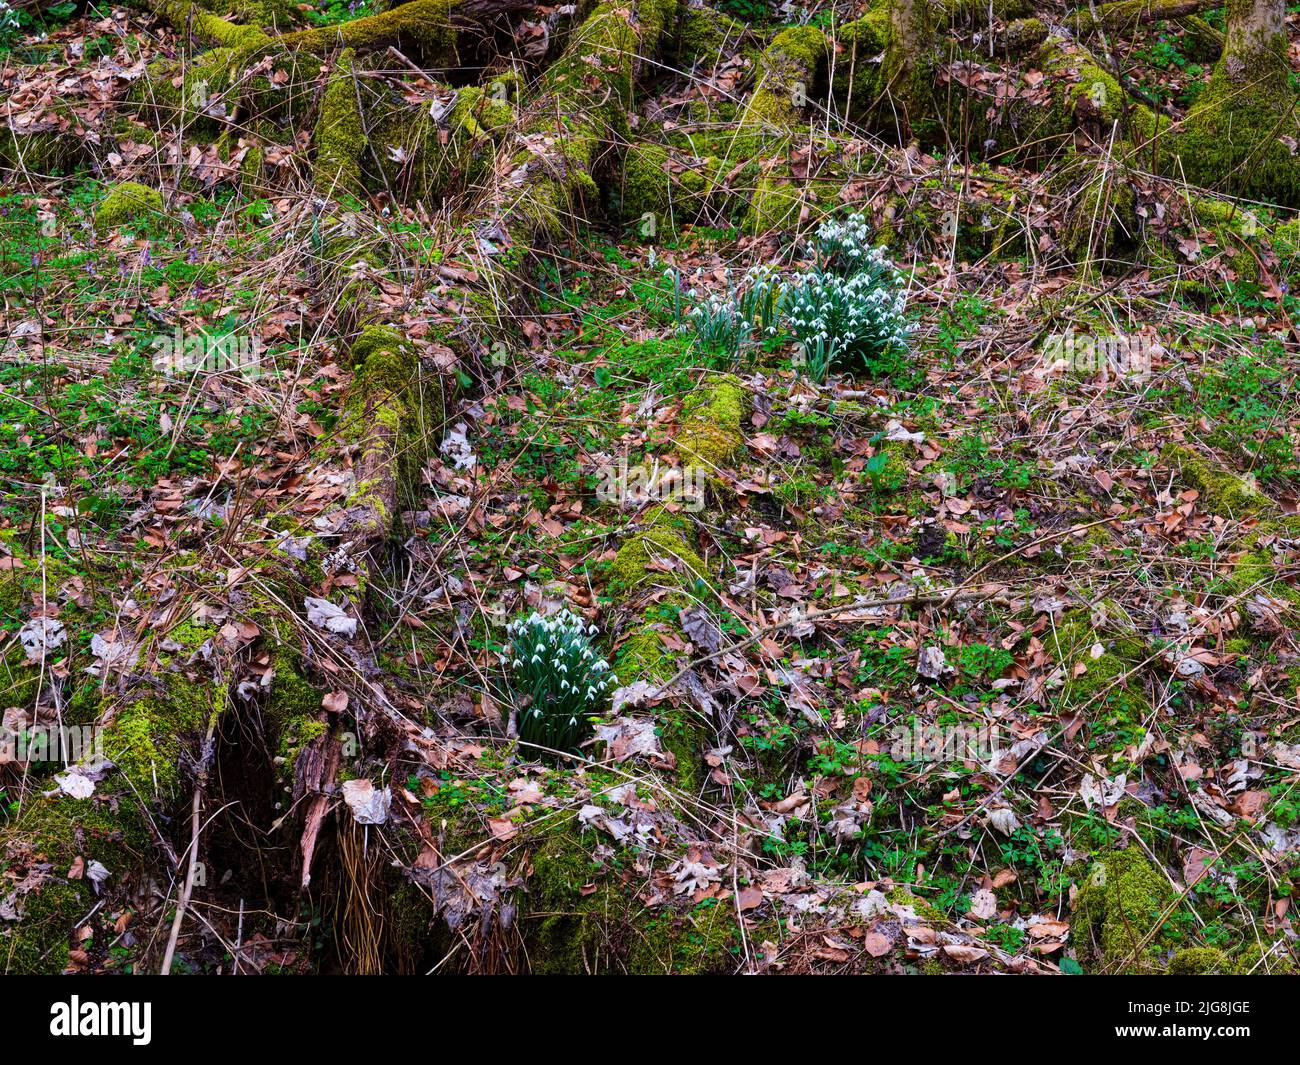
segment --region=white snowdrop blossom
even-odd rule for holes
[[[813,243],[818,262],[823,269],[847,277],[857,273],[868,266],[874,255],[880,255],[879,249],[873,248],[871,241],[871,229],[864,215],[854,212],[842,221],[829,219],[821,223],[817,230]]]
[[[16,34],[21,26],[18,12],[5,0],[0,0],[0,40]]]

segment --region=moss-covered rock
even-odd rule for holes
[[[736,965],[733,949],[739,949],[740,936],[734,907],[715,903],[684,909],[676,903],[650,909],[638,899],[638,880],[631,872],[597,864],[592,855],[599,841],[592,832],[582,833],[575,817],[557,821],[533,855],[527,886],[528,900],[521,922],[533,973],[578,974],[588,973],[697,974],[728,971]]]
[[[726,377],[715,383],[696,391],[684,404],[680,428],[675,439],[676,448],[681,456],[683,466],[702,464],[714,471],[726,468],[745,445],[741,421],[747,412],[749,399],[747,391],[735,377]]]
[[[344,508],[353,515],[356,527],[378,537],[387,536],[394,518],[393,508],[413,485],[426,448],[425,442],[431,425],[442,424],[442,394],[425,396],[418,355],[397,330],[381,324],[366,326],[350,348],[356,368],[338,433],[344,440],[355,442],[359,451],[354,485]]]
[[[152,650],[146,647],[141,654],[155,654],[157,670],[152,682],[129,694],[120,705],[109,701],[105,708],[110,725],[105,731],[105,752],[131,783],[137,796],[175,799],[181,781],[182,753],[196,750],[213,715],[224,709],[225,691],[215,680],[198,649],[216,636],[214,629],[201,627],[187,621],[170,629]]]
[[[1092,867],[1078,896],[1071,940],[1085,968],[1091,971],[1137,973],[1159,971],[1158,953],[1162,919],[1174,895],[1168,878],[1151,864],[1138,846],[1133,845],[1121,851],[1112,851]]]
[[[1231,975],[1234,971],[1234,967],[1222,951],[1213,948],[1195,947],[1177,951],[1169,961],[1167,971],[1169,975]]]
[[[133,181],[126,181],[112,187],[95,210],[94,221],[96,229],[101,232],[124,224],[153,216],[160,216],[163,212],[163,203],[160,191]]]
[[[1099,632],[1086,612],[1074,611],[1063,617],[1043,639],[1045,649],[1062,667],[1061,686],[1055,699],[1064,708],[1084,711],[1092,727],[1105,731],[1129,728],[1144,720],[1149,711],[1149,701],[1140,683],[1137,669],[1147,656],[1145,644],[1136,634]]]
[[[845,54],[835,62],[832,81],[835,98],[842,101],[846,113],[857,117],[876,102],[880,84],[879,79],[880,66],[875,58],[884,52],[889,39],[890,28],[887,4],[876,4],[861,17],[838,28],[837,39]]]
[[[28,886],[10,900],[20,914],[17,921],[0,921],[0,974],[58,974],[68,967],[73,927],[92,918],[102,901],[84,870],[92,860],[101,863],[110,874],[104,890],[120,893],[146,864],[151,843],[147,829],[130,802],[118,804],[102,799],[75,799],[58,795],[33,798],[24,803],[16,818],[0,829],[0,867],[18,878],[0,880],[0,899],[5,897],[19,880]],[[94,947],[94,940],[77,944],[83,948]],[[97,931],[97,920],[90,920],[88,927]],[[81,870],[73,873],[80,859]]]
[[[621,180],[616,188],[621,216],[625,222],[634,222],[653,215],[657,228],[670,233],[696,218],[708,199],[709,183],[702,169],[698,169],[688,161],[680,160],[665,146],[638,141],[629,146],[624,156]]]
[[[1215,66],[1209,85],[1198,95],[1183,124],[1173,148],[1181,164],[1181,171],[1192,184],[1230,191],[1233,195],[1271,201],[1287,206],[1300,206],[1300,161],[1289,146],[1300,134],[1300,117],[1296,113],[1296,92],[1292,85],[1285,24],[1280,18],[1259,20],[1250,0],[1231,0],[1227,6],[1228,31],[1223,56]]]
[[[791,27],[777,33],[759,59],[755,87],[740,116],[738,126],[729,143],[724,168],[729,171],[738,162],[755,159],[774,160],[774,166],[761,171],[744,225],[747,232],[757,233],[788,228],[798,220],[801,192],[789,181],[788,158],[794,132],[806,107],[816,78],[827,60],[828,42],[824,34],[814,26]]]
[[[0,124],[0,169],[12,169],[25,171],[31,174],[61,174],[73,171],[85,158],[85,144],[80,137],[73,137],[56,130],[22,132],[9,128],[7,124]]]
[[[628,539],[619,550],[608,571],[612,592],[622,597],[653,579],[673,579],[664,573],[651,569],[651,563],[656,562],[671,566],[676,580],[685,587],[692,587],[699,580],[707,580],[709,571],[694,549],[687,543],[678,520],[664,510],[652,514],[646,526]]]
[[[716,62],[727,44],[733,46],[745,37],[747,30],[745,25],[732,17],[707,7],[688,7],[682,14],[670,45],[675,50],[671,55],[675,65],[685,69],[697,62]]]

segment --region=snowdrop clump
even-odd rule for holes
[[[844,219],[821,222],[812,241],[814,268],[787,280],[777,267],[763,263],[749,268],[736,284],[725,269],[726,294],[684,289],[679,271],[669,268],[663,274],[672,285],[674,315],[679,333],[693,334],[696,349],[737,362],[747,346],[772,341],[786,330],[800,347],[801,363],[812,378],[823,381],[834,362],[852,362],[871,372],[892,370],[896,359],[907,351],[911,328],[907,320],[903,278],[883,249],[871,245],[871,228],[864,215],[855,212]]]
[[[848,278],[819,271],[812,271],[795,276],[787,297],[787,323],[794,337],[812,362],[813,353],[824,353],[827,363],[836,359],[859,362],[869,369],[887,367],[892,359],[906,350],[911,330],[905,316],[905,297],[898,278],[893,284],[875,272],[860,273]]]
[[[0,41],[16,34],[20,27],[19,13],[5,0],[0,0]]]
[[[819,266],[794,278],[785,293],[784,306],[787,326],[800,347],[810,375],[822,380],[834,361],[856,362],[870,371],[887,369],[907,350],[911,329],[905,314],[906,302],[902,277],[882,248],[870,246],[868,225],[861,214],[852,214],[844,222],[826,221],[818,228],[815,244]]]
[[[598,630],[571,611],[566,610],[546,618],[537,612],[511,622],[506,631],[510,637],[509,660],[513,685],[522,702],[517,722],[519,739],[524,743],[561,751],[573,751],[592,732],[589,716],[597,710],[617,682],[607,663],[590,645]]]
[[[664,271],[664,277],[673,284],[675,318],[679,333],[694,334],[694,344],[698,350],[723,357],[733,362],[738,360],[748,345],[777,335],[785,286],[775,267],[760,264],[748,269],[737,284],[732,285],[728,271],[723,271],[728,277],[727,294],[682,289],[680,276],[674,268]]]
[[[762,340],[776,336],[786,293],[786,287],[777,268],[767,264],[757,264],[746,271],[740,287],[739,305],[743,318],[752,323]]]
[[[737,356],[750,337],[754,323],[747,320],[734,293],[730,292],[725,296],[714,293],[705,293],[702,299],[689,310],[688,316],[694,327],[697,346],[705,351],[730,357]]]

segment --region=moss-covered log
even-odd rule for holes
[[[1072,32],[1081,35],[1102,31],[1119,32],[1129,30],[1143,23],[1164,20],[1176,20],[1196,15],[1217,5],[1213,0],[1118,0],[1097,7],[1078,11],[1070,17],[1067,23]]]
[[[760,58],[755,86],[739,118],[735,141],[727,155],[729,159],[772,159],[771,168],[758,172],[744,226],[752,234],[791,227],[798,221],[804,196],[799,182],[793,181],[789,157],[794,144],[796,126],[808,105],[811,88],[828,55],[829,44],[824,34],[813,26],[789,28],[777,34]]]

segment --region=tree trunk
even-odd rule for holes
[[[1187,118],[1176,148],[1185,176],[1190,182],[1245,197],[1267,199],[1289,206],[1300,206],[1300,165],[1291,148],[1300,134],[1296,96],[1291,87],[1283,0],[1230,0],[1227,9],[1227,30],[1223,54],[1215,68],[1209,85],[1202,93]]]
[[[912,137],[928,142],[938,133],[934,100],[934,76],[936,64],[936,33],[942,21],[943,8],[931,0],[891,0],[889,8],[889,37],[881,69],[882,107],[886,115],[891,114],[902,142]]]

